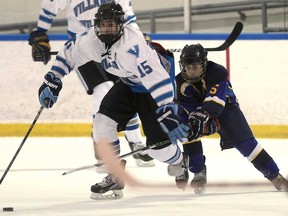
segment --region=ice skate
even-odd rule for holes
[[[203,194],[205,192],[206,186],[205,188],[207,181],[207,171],[206,166],[205,164],[203,170],[198,173],[194,173],[194,177],[191,182],[190,184],[193,189],[194,187],[194,192],[197,194]]]
[[[109,173],[101,182],[91,186],[91,192],[92,192],[90,196],[91,199],[100,200],[106,200],[119,199],[123,197],[123,193],[122,191],[125,185],[124,182],[119,182],[121,181],[117,180],[115,176],[110,173]],[[121,162],[120,162],[124,169],[126,162],[125,160],[121,160]]]
[[[288,181],[280,174],[277,175],[277,176],[270,180],[276,189],[280,191],[288,191]]]
[[[148,155],[146,151],[144,151],[137,153],[133,154],[133,158],[135,159],[135,162],[138,167],[151,167],[155,166],[155,164],[152,158]],[[141,143],[135,143],[129,142],[130,149],[133,151],[135,151],[139,149],[141,149],[145,147],[145,145]]]
[[[175,176],[175,178],[176,186],[180,189],[185,190],[188,182],[189,177],[188,168],[188,156],[184,155],[183,154],[183,159],[180,164],[174,165],[168,165],[168,174],[171,176]]]

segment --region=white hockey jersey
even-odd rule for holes
[[[174,95],[172,82],[169,75],[163,67],[155,50],[148,46],[143,36],[142,32],[129,25],[124,28],[124,32],[120,39],[113,44],[111,48],[107,48],[97,37],[93,29],[88,30],[80,36],[79,35],[65,43],[65,47],[60,50],[51,69],[52,72],[61,78],[70,73],[74,69],[92,60],[101,63],[102,67],[108,72],[119,77],[125,84],[129,86],[132,91],[137,92],[150,92],[158,105],[159,106],[173,101]]]
[[[58,12],[67,9],[68,35],[71,37],[75,36],[77,33],[81,33],[94,25],[95,14],[100,6],[102,4],[113,1],[121,5],[125,14],[125,21],[124,25],[132,24],[135,28],[139,28],[136,22],[136,17],[133,11],[132,5],[130,0],[43,0],[42,2],[40,14],[39,16],[37,28],[38,30],[47,31],[51,26],[55,17],[57,16]]]

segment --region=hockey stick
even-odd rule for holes
[[[16,158],[24,144],[26,140],[30,134],[40,115],[44,108],[45,107],[41,106],[37,114],[32,123],[23,140],[17,150],[8,166],[5,171],[1,178],[0,182],[0,186],[3,181],[5,177],[10,169]]]
[[[243,26],[242,22],[237,22],[234,27],[232,31],[228,37],[224,42],[224,43],[217,47],[213,48],[204,48],[208,51],[223,51],[227,49],[232,45],[242,32]],[[168,51],[173,52],[182,52],[182,49],[178,48],[179,49],[167,49]],[[59,53],[56,51],[51,51],[50,54],[52,55],[56,55]]]
[[[167,144],[171,143],[171,141],[169,140],[164,140],[166,141],[159,142],[152,145],[141,148],[130,152],[122,155],[117,158],[125,158],[134,154],[137,153],[148,150],[149,149],[161,146]],[[84,166],[72,169],[69,170],[61,174],[64,175],[65,175],[78,171],[102,166],[105,163],[100,162],[95,164]]]
[[[232,31],[228,37],[224,42],[224,43],[217,47],[213,48],[204,48],[208,51],[223,51],[229,48],[235,41],[239,36],[241,33],[243,28],[243,24],[241,22],[237,22],[234,27]],[[182,49],[167,49],[171,52],[182,52]]]

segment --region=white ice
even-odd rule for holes
[[[124,196],[121,200],[97,201],[90,199],[90,186],[101,180],[106,175],[96,173],[94,169],[79,171],[62,177],[62,173],[68,169],[86,165],[94,164],[92,144],[90,138],[32,138],[28,137],[10,170],[0,186],[0,215],[28,216],[32,215],[51,216],[93,216],[123,216],[185,216],[189,215],[204,216],[214,215],[225,216],[284,216],[288,215],[288,194],[284,192],[279,192],[243,157],[234,149],[224,151],[220,150],[218,139],[203,139],[205,155],[207,159],[208,184],[205,194],[198,195],[188,186],[185,192],[174,187],[174,178],[167,175],[166,164],[157,162],[154,168],[138,168],[131,156],[127,158],[127,171],[140,181],[152,184],[163,184],[172,186],[165,189],[140,189],[127,186],[123,191]],[[284,176],[288,176],[288,140],[274,139],[257,139],[275,160]],[[2,176],[4,172],[23,139],[24,138],[0,138],[0,175]],[[129,151],[125,140],[121,140],[122,154]],[[2,207],[14,207],[14,212],[3,212]],[[193,175],[189,175],[191,180]]]

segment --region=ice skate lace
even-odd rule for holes
[[[109,175],[105,177],[102,181],[103,182],[97,183],[101,186],[105,186],[109,185],[113,183],[117,183],[115,178],[110,174]]]
[[[194,175],[193,181],[197,181],[204,180],[205,179],[205,175],[201,172],[202,173],[198,173]]]
[[[178,176],[175,177],[176,181],[181,180],[185,180],[187,178],[184,172],[182,175]]]
[[[194,182],[195,181],[206,181],[206,170],[203,170],[198,173],[196,173],[195,172],[194,177],[192,181]]]

